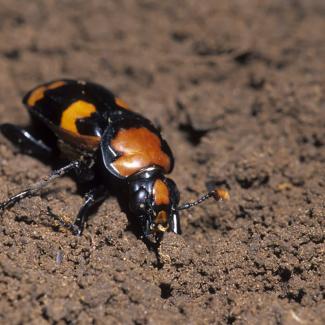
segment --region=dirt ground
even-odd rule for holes
[[[29,118],[20,101],[24,93],[39,83],[62,77],[82,78],[102,83],[118,94],[135,110],[144,114],[160,126],[176,157],[176,166],[171,176],[179,186],[182,202],[194,199],[214,186],[228,188],[232,200],[224,203],[210,202],[181,214],[182,236],[167,234],[161,244],[157,256],[134,233],[114,196],[106,200],[89,222],[83,237],[75,237],[46,217],[47,206],[72,220],[82,202],[75,183],[69,177],[59,180],[37,197],[26,200],[5,212],[0,219],[0,324],[321,324],[325,324],[324,279],[325,107],[325,5],[324,1],[243,0],[212,0],[198,1],[184,0],[152,1],[148,0],[38,1],[0,0],[0,120],[26,124]],[[0,138],[0,201],[50,172],[50,166],[16,151]]]

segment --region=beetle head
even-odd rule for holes
[[[169,231],[179,234],[181,233],[179,219],[179,214],[177,208],[179,201],[179,194],[174,182],[160,174],[159,174],[149,178],[137,178],[131,183],[130,190],[129,206],[131,211],[137,218],[142,230],[142,236],[146,237],[152,234],[157,235]]]
[[[228,200],[230,196],[226,190],[222,189],[214,189],[193,202],[189,202],[179,205],[179,193],[175,183],[171,179],[167,178],[160,172],[154,169],[153,171],[145,171],[136,175],[130,182],[130,197],[129,199],[131,212],[136,216],[141,226],[143,238],[153,234],[157,237],[167,231],[171,231],[178,234],[181,233],[179,217],[179,211],[191,208],[200,204],[209,198],[213,198],[217,201]]]

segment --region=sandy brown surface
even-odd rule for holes
[[[89,222],[83,236],[79,238],[57,227],[46,215],[47,205],[72,220],[82,202],[73,179],[64,178],[42,192],[42,196],[26,200],[5,212],[0,221],[0,324],[110,324],[321,324],[325,323],[324,282],[325,102],[325,4],[323,0],[299,1],[240,1],[151,1],[147,0],[43,1],[0,0],[0,121],[27,123],[28,117],[20,102],[23,94],[38,83],[62,77],[84,78],[104,84],[122,97],[134,109],[144,114],[160,125],[175,154],[176,166],[172,174],[181,192],[182,202],[195,198],[209,187],[224,186],[231,192],[231,202],[217,204],[212,202],[182,213],[183,236],[167,234],[159,250],[159,260],[128,227],[128,220],[114,196],[107,200]],[[0,137],[0,200],[49,173],[50,167],[33,158],[19,154]]]

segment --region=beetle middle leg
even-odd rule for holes
[[[74,224],[77,228],[78,229],[77,233],[74,234],[79,235],[81,235],[85,224],[88,218],[90,210],[96,205],[101,203],[106,199],[108,195],[108,191],[102,186],[100,186],[96,188],[87,193],[84,198],[85,199],[84,203],[80,209],[75,220]]]
[[[74,222],[75,223],[66,222],[63,218],[56,214],[48,207],[48,215],[54,219],[59,222],[60,225],[70,230],[75,235],[79,236],[83,233],[84,226],[88,219],[91,209],[95,206],[101,203],[106,199],[108,195],[108,191],[102,186],[93,189],[84,196],[84,202],[79,211]]]
[[[23,199],[29,197],[35,196],[39,191],[40,190],[46,186],[55,179],[63,176],[72,170],[76,170],[80,169],[81,163],[78,161],[72,161],[67,165],[59,169],[55,170],[49,175],[43,178],[37,182],[35,183],[25,190],[16,194],[8,199],[4,202],[0,203],[0,212],[1,212],[10,207],[14,205]]]

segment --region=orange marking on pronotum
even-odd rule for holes
[[[112,164],[121,175],[126,177],[131,175],[143,168],[153,165],[161,166],[166,173],[170,171],[170,166],[171,164],[170,159],[166,153],[161,150],[161,141],[159,137],[146,128],[142,127],[140,128],[121,129],[111,142],[112,148],[121,153],[122,155]]]

